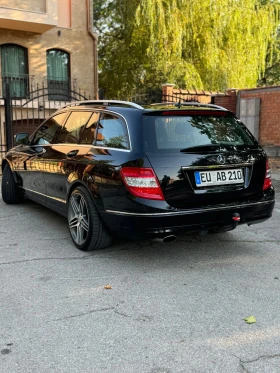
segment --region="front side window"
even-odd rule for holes
[[[33,138],[32,143],[34,145],[48,145],[53,143],[57,143],[56,139],[61,130],[63,122],[64,122],[66,115],[66,113],[63,113],[56,115],[49,119],[45,122],[42,125],[35,134]]]
[[[10,96],[13,98],[26,98],[28,94],[28,56],[27,49],[21,46],[14,44],[6,44],[1,46],[1,64],[3,91],[3,95],[5,98],[7,89],[7,85],[9,86]]]
[[[174,150],[190,149],[195,147],[212,146],[224,147],[231,146],[250,146],[254,144],[254,140],[244,127],[234,116],[218,112],[216,113],[209,113],[193,115],[176,115],[144,116],[144,135],[146,147],[150,150],[161,150],[176,149]]]
[[[123,149],[129,149],[129,139],[126,125],[122,119],[116,116],[109,114],[103,114],[103,115],[99,122],[97,132],[96,141],[96,145],[98,146],[114,148]]]
[[[69,101],[71,97],[70,74],[70,54],[62,50],[56,49],[52,49],[47,51],[47,74],[48,88],[49,100],[56,100]]]

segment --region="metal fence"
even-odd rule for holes
[[[179,93],[174,93],[171,95],[162,95],[162,102],[183,102],[212,103],[212,98],[210,95],[200,94]]]
[[[15,133],[22,132],[27,132],[31,134],[38,126],[43,121],[62,106],[71,101],[84,100],[91,99],[85,92],[77,88],[77,82],[74,80],[64,81],[44,79],[38,82],[33,76],[22,76],[14,77],[10,76],[0,77],[0,165],[2,164],[2,160],[6,151],[13,146],[13,138]]]
[[[64,80],[60,78],[54,78],[56,77],[49,78],[47,77],[39,78],[33,75],[21,74],[13,75],[9,74],[5,74],[5,76],[0,77],[0,98],[6,98],[6,90],[7,84],[9,87],[10,97],[13,99],[18,99],[22,100],[27,99],[32,99],[38,90],[42,90],[47,91],[47,96],[48,100],[52,100],[71,101],[72,94],[83,94],[78,88],[77,79],[70,79]]]

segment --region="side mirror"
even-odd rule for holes
[[[29,133],[20,133],[16,134],[14,138],[15,142],[16,145],[23,144],[25,145],[28,144],[29,137]]]

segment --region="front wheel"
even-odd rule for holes
[[[23,197],[21,193],[19,188],[14,179],[13,174],[8,164],[6,164],[3,171],[2,182],[2,197],[3,201],[7,204],[16,204],[22,201]]]
[[[68,222],[71,238],[78,249],[85,251],[89,251],[97,249],[102,249],[110,245],[112,241],[110,234],[106,230],[98,214],[95,206],[89,193],[86,188],[79,186],[71,193],[68,203]]]

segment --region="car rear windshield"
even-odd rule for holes
[[[143,117],[143,125],[145,150],[150,152],[159,151],[175,150],[184,151],[191,151],[197,149],[214,150],[215,148],[228,147],[233,147],[240,148],[249,147],[256,145],[256,141],[243,124],[229,112],[206,112],[201,114],[201,112],[188,114],[177,114],[170,112],[162,112],[157,115],[153,114],[145,114]]]

